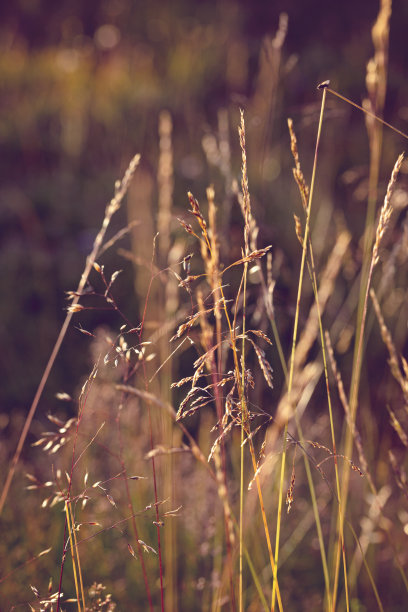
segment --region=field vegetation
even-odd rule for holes
[[[408,103],[401,55],[405,10],[384,0],[371,12],[347,2],[336,19],[316,5],[314,25],[295,1],[275,13],[262,2],[250,13],[245,3],[145,4],[121,0],[72,8],[68,2],[46,14],[42,2],[20,2],[18,17],[5,10],[0,53],[2,181],[3,295],[0,302],[3,375],[0,462],[0,610],[152,610],[406,611],[408,599],[408,364],[407,360],[408,164],[406,160]],[[356,9],[347,35],[341,30]]]

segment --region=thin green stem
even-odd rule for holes
[[[294,361],[298,327],[300,306],[300,301],[302,289],[304,270],[306,258],[310,223],[310,215],[313,196],[316,172],[318,151],[323,120],[324,110],[326,98],[326,87],[323,91],[318,129],[315,150],[307,214],[305,232],[303,243],[302,256],[299,279],[295,318],[292,345],[288,384],[288,402],[290,402],[290,396],[293,384],[294,365]],[[278,561],[279,557],[280,531],[281,526],[284,480],[287,446],[287,441],[288,421],[286,421],[284,429],[283,451],[282,456],[279,491],[277,521],[275,545],[274,569],[271,608],[272,612],[275,608]]]
[[[404,138],[408,140],[408,135],[389,123],[384,120],[380,117],[364,108],[358,104],[337,92],[329,87],[325,87],[325,91],[329,92],[337,97],[342,100],[353,106],[378,122],[387,127]]]
[[[311,241],[309,241],[310,259],[310,272],[316,305],[322,351],[323,364],[328,404],[330,427],[334,459],[335,471],[337,494],[339,502],[339,523],[340,529],[339,550],[341,546],[343,559],[344,577],[345,584],[346,604],[347,612],[349,609],[349,597],[348,590],[347,567],[345,554],[343,520],[342,516],[340,482],[339,474],[334,426],[332,406],[330,389],[328,375],[327,359],[319,298],[317,285],[317,281],[314,260],[313,250]],[[331,604],[334,611],[336,598],[337,585],[335,584],[332,601],[334,603],[330,604],[330,596],[328,595],[329,608]]]
[[[245,431],[247,416],[246,403],[241,403],[241,435],[240,458],[240,513],[239,536],[239,604],[240,612],[243,610],[243,519],[244,497],[244,447]],[[247,272],[248,264],[244,263],[243,288],[243,313],[242,336],[242,349],[241,372],[241,385],[244,397],[245,393],[245,344],[246,322],[246,300]]]

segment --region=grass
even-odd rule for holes
[[[405,140],[408,136],[382,119],[386,82],[386,43],[389,21],[383,5],[375,30],[377,86],[368,90],[371,106],[356,104],[324,83],[320,85],[321,107],[310,186],[301,165],[294,122],[290,120],[288,142],[295,163],[293,173],[301,204],[293,230],[301,248],[290,274],[290,331],[281,323],[288,314],[279,304],[280,266],[274,245],[265,241],[251,189],[251,159],[245,115],[241,110],[237,136],[228,141],[225,115],[221,122],[220,140],[212,143],[212,156],[224,181],[225,195],[210,185],[201,199],[188,192],[185,210],[174,212],[173,124],[169,112],[160,114],[157,184],[158,228],[147,205],[153,191],[137,154],[116,187],[76,290],[68,294],[67,315],[9,463],[0,499],[0,512],[6,528],[1,549],[6,568],[0,576],[4,609],[69,610],[159,609],[164,610],[404,610],[408,599],[406,537],[408,521],[406,476],[408,365],[401,352],[406,342],[406,325],[401,325],[406,295],[407,229],[400,204],[406,165],[401,154],[391,169],[382,153],[382,128]],[[325,110],[329,97],[357,108],[362,122],[367,116],[370,147],[367,218],[361,235],[340,215],[333,214],[326,225],[319,226],[321,168],[326,162]],[[87,339],[91,368],[76,390],[58,395],[58,408],[48,416],[51,429],[36,436],[32,467],[23,456],[39,402],[74,316],[78,335]],[[120,301],[121,284],[129,281],[125,268],[135,271],[139,313]],[[92,309],[114,315],[112,326],[87,329],[82,321]],[[123,206],[127,196],[128,224],[119,232],[110,229],[111,219]],[[125,270],[111,270],[103,264],[105,252],[117,248]],[[234,142],[240,145],[240,187],[234,176]],[[266,172],[256,153],[255,171]],[[379,178],[386,172],[390,177],[386,189]],[[223,231],[239,227],[232,240]],[[24,509],[15,502],[23,494]],[[299,202],[289,202],[295,214]]]

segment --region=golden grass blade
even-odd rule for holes
[[[303,243],[302,257],[299,276],[298,290],[292,343],[292,347],[288,381],[288,396],[290,396],[293,384],[294,362],[300,307],[300,301],[307,250],[309,232],[310,216],[316,173],[318,152],[325,106],[327,88],[323,88],[323,92],[321,106],[316,142],[308,205],[305,232]],[[287,434],[288,421],[286,421],[284,429],[284,444],[281,463],[277,520],[275,543],[275,549],[273,583],[271,605],[272,612],[275,607],[276,595],[277,573],[279,558],[280,534],[282,509],[286,456]]]

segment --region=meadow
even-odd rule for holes
[[[91,39],[85,15],[49,16],[50,34],[61,26],[61,41],[39,45],[32,30],[5,29],[2,36],[2,146],[8,153],[1,194],[5,298],[1,299],[4,383],[2,393],[0,465],[0,610],[154,610],[405,611],[408,603],[408,478],[408,366],[407,357],[408,172],[403,77],[398,71],[391,2],[384,0],[372,15],[355,14],[359,29],[341,46],[344,65],[333,75],[322,72],[338,60],[320,52],[341,26],[330,21],[319,46],[305,45],[304,59],[290,51],[301,42],[290,37],[291,11],[278,13],[271,33],[260,36],[261,8],[248,26],[244,5],[237,3],[187,17],[183,1],[157,17],[152,7],[135,16],[131,1],[101,5]],[[347,75],[353,62],[359,65],[353,78]]]

